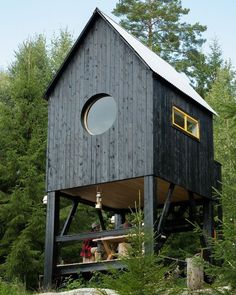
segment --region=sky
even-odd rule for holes
[[[41,33],[45,34],[49,40],[53,33],[57,34],[60,29],[66,28],[77,38],[96,7],[97,7],[117,21],[119,20],[113,16],[111,12],[119,0],[24,0],[0,0],[0,70],[6,70],[9,65],[14,61],[14,57],[19,45],[29,38]],[[204,47],[205,52],[209,52],[209,45],[212,40],[217,38],[222,50],[225,59],[231,59],[233,66],[236,67],[236,40],[235,36],[236,22],[236,0],[182,0],[183,7],[191,9],[185,21],[191,23],[197,22],[208,27],[207,31],[203,36],[207,39],[207,43]]]

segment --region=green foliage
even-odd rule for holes
[[[178,69],[184,71],[191,79],[191,81],[195,87],[198,93],[203,97],[205,97],[211,88],[212,84],[213,84],[217,77],[218,71],[223,67],[223,63],[222,52],[217,40],[215,38],[210,46],[210,53],[207,55],[201,52],[188,52],[188,58],[191,62],[191,66],[187,65],[184,60],[180,62]]]
[[[29,294],[25,289],[25,287],[20,283],[14,283],[8,284],[10,283],[4,282],[0,277],[0,294],[3,295],[25,295]]]
[[[236,86],[234,78],[234,73],[232,70],[230,65],[226,65],[223,69],[219,70],[215,81],[208,95],[207,96],[207,100],[217,112],[219,116],[214,118],[214,131],[215,157],[222,165],[223,188],[224,196],[222,199],[224,208],[228,211],[232,211],[233,199],[232,193],[226,194],[225,193],[228,189],[235,181],[236,162],[235,143],[236,135],[235,131],[236,123],[235,125],[236,95]]]
[[[108,273],[94,272],[91,278],[88,282],[81,277],[79,279],[75,280],[70,279],[66,281],[63,290],[72,290],[70,289],[85,287],[102,289],[106,288],[116,290],[120,295],[124,295],[131,294],[129,295],[160,294],[166,294],[166,290],[168,289],[170,294],[177,294],[181,287],[176,285],[177,282],[174,274],[165,279],[165,276],[174,266],[168,268],[163,266],[163,261],[158,256],[146,255],[135,256],[141,247],[137,249],[133,248],[129,253],[128,257],[123,257],[122,261],[126,266],[126,270],[116,270],[112,269],[107,272]],[[132,248],[137,244],[133,243],[131,238]]]
[[[2,105],[7,104],[10,96],[10,90],[9,92],[10,86],[10,81],[9,76],[8,74],[4,72],[0,72],[0,105]]]
[[[104,275],[100,277],[101,287],[110,288],[115,289],[120,295],[127,294],[134,295],[143,294],[164,294],[167,289],[174,285],[172,279],[168,280],[163,279],[167,270],[165,269],[159,258],[152,256],[143,256],[143,257],[125,260],[128,269],[125,271],[111,271],[108,275]]]
[[[1,226],[0,235],[0,260],[1,264],[0,275],[12,281],[16,278],[23,282],[29,287],[36,287],[38,275],[43,273],[43,259],[45,232],[45,209],[42,204],[45,187],[46,146],[47,134],[47,103],[43,98],[43,94],[52,76],[52,72],[56,66],[55,60],[58,64],[62,54],[54,57],[54,62],[49,54],[63,51],[65,55],[68,50],[67,45],[71,44],[68,33],[61,32],[64,38],[59,37],[56,43],[48,50],[45,38],[41,35],[28,40],[21,45],[16,53],[15,60],[9,69],[8,73],[1,73],[0,78],[0,175],[0,222]],[[54,63],[54,67],[52,71],[52,63]]]
[[[208,102],[212,105],[219,115],[220,116],[214,118],[214,131],[215,153],[216,159],[222,163],[222,178],[223,182],[222,191],[219,198],[222,200],[223,212],[223,220],[219,221],[222,223],[223,239],[213,241],[214,259],[217,263],[217,265],[209,266],[208,271],[216,277],[216,281],[221,285],[224,284],[231,285],[235,291],[236,289],[236,263],[235,249],[236,241],[236,218],[235,220],[236,212],[235,198],[236,188],[235,184],[236,178],[236,151],[235,147],[236,137],[236,92],[235,75],[230,64],[226,64],[224,68],[220,69],[217,73],[215,80],[207,97]]]
[[[30,40],[24,43],[16,54],[16,60],[9,71],[10,83],[10,92],[11,108],[6,105],[1,110],[1,122],[0,127],[2,136],[0,141],[1,151],[4,159],[1,163],[0,170],[0,180],[3,185],[2,189],[9,195],[8,203],[2,206],[0,210],[0,218],[6,226],[3,232],[1,243],[5,246],[0,251],[1,257],[6,257],[3,269],[7,278],[18,278],[28,283],[31,281],[30,277],[35,276],[42,271],[42,267],[40,268],[35,266],[40,260],[40,255],[35,254],[43,250],[43,240],[44,235],[40,224],[44,225],[44,213],[41,203],[44,187],[45,173],[44,175],[46,140],[46,122],[45,118],[47,113],[46,103],[42,99],[42,94],[50,76],[48,60],[45,41],[42,36],[38,36],[34,40]],[[34,230],[38,228],[37,235]],[[30,265],[29,269],[26,265]]]
[[[219,116],[214,117],[214,135],[215,157],[222,165],[223,194],[222,200],[224,211],[224,215],[226,219],[233,217],[236,212],[234,204],[234,195],[229,188],[235,183],[236,177],[236,152],[235,147],[236,135],[235,131],[236,123],[235,125],[236,95],[236,86],[234,78],[235,77],[230,65],[226,65],[223,69],[219,70],[215,82],[214,82],[210,91],[206,98],[210,105],[215,109]]]
[[[201,35],[206,31],[206,26],[200,25],[199,23],[189,24],[183,21],[184,17],[189,14],[189,9],[183,8],[180,0],[171,1],[153,0],[122,0],[117,3],[113,12],[116,16],[121,17],[120,24],[126,29],[160,56],[173,65],[177,71],[185,73],[189,78],[192,84],[203,98],[209,90],[217,75],[218,69],[222,67],[223,63],[222,52],[217,40],[214,40],[210,46],[210,53],[207,55],[202,52],[202,46],[205,41]]]
[[[209,70],[207,72],[208,76],[206,78],[206,83],[208,83],[208,89],[212,88],[210,86],[216,79],[218,75],[219,70],[223,67],[224,61],[222,55],[222,51],[217,39],[214,39],[210,46],[210,54],[209,52],[207,63],[208,61],[208,66]]]
[[[64,60],[70,49],[73,43],[73,37],[71,33],[69,32],[67,28],[66,29],[60,30],[59,35],[54,35],[51,41],[50,60],[51,70],[54,75],[61,65],[62,61]]]
[[[69,277],[65,278],[61,286],[60,287],[60,291],[67,291],[86,287],[87,283],[86,282],[83,278],[84,277],[80,276],[79,277],[78,279],[74,279],[71,277]]]
[[[206,27],[201,25],[198,23],[191,25],[180,21],[181,17],[189,13],[189,9],[183,8],[179,0],[170,1],[150,0],[140,1],[142,0],[122,0],[117,3],[113,12],[116,16],[123,17],[120,24],[123,26],[129,31],[139,38],[153,50],[169,61],[179,59],[180,56],[184,57],[186,53],[201,46],[204,41],[201,37],[201,33],[205,31]]]
[[[160,56],[175,66],[178,71],[183,71],[191,77],[197,78],[197,70],[194,72],[194,68],[199,66],[199,61],[202,60],[200,64],[204,64],[204,56],[201,52],[201,46],[205,41],[202,37],[202,33],[206,30],[206,26],[200,25],[199,23],[191,24],[182,21],[183,16],[188,15],[189,9],[183,8],[180,0],[167,1],[157,0],[122,0],[117,3],[113,13],[117,16],[122,18],[120,24],[126,29],[138,38]]]
[[[184,261],[187,257],[191,257],[195,255],[196,253],[200,253],[201,249],[200,241],[199,237],[199,233],[194,231],[192,232],[187,232],[172,234],[168,239],[166,243],[161,251],[161,256],[166,257],[183,260]]]
[[[213,251],[213,258],[214,264],[210,264],[206,263],[204,264],[207,274],[212,276],[214,279],[214,286],[230,286],[232,290],[236,291],[236,233],[235,218],[228,221],[226,217],[223,223],[221,220],[222,225],[222,229],[219,231],[218,235],[220,235],[218,239],[211,239],[211,243]],[[234,196],[236,192],[236,187],[232,187],[227,190],[226,196],[222,195],[221,196],[222,199],[227,198],[228,193],[231,189]],[[226,293],[222,292],[222,294],[228,294],[226,291]]]

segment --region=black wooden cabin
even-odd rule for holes
[[[135,206],[140,190],[142,207],[144,211],[144,225],[146,230],[153,234],[153,240],[145,245],[145,252],[150,253],[158,250],[162,243],[157,239],[160,233],[168,234],[172,232],[192,229],[190,225],[181,220],[181,212],[189,208],[189,218],[193,220],[198,205],[203,207],[202,224],[206,235],[213,235],[213,215],[214,199],[212,195],[212,187],[219,187],[220,173],[220,164],[214,161],[213,140],[213,120],[214,110],[196,93],[183,76],[103,13],[96,9],[61,67],[46,91],[49,112],[48,123],[47,174],[47,192],[48,196],[44,286],[50,287],[55,277],[79,271],[101,270],[107,267],[105,263],[58,265],[58,244],[80,241],[88,236],[92,238],[124,234],[124,230],[105,231],[90,234],[66,235],[79,202],[95,206],[97,186],[102,190],[102,204],[104,210],[111,210],[119,216]],[[61,232],[58,232],[59,208],[59,201],[62,196],[71,199],[73,204],[71,212]],[[167,224],[166,218],[176,206],[178,214],[172,215],[177,219]],[[119,261],[108,262],[113,267],[122,267]],[[157,217],[157,208],[163,208],[161,214]]]

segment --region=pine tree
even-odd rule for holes
[[[42,199],[45,189],[45,170],[47,130],[47,103],[43,98],[43,94],[52,76],[52,60],[47,49],[45,38],[40,35],[23,43],[17,51],[15,61],[9,69],[9,76],[0,85],[0,155],[1,159],[0,168],[0,202],[4,205],[0,206],[0,222],[1,226],[0,237],[0,260],[2,264],[0,268],[0,275],[9,279],[18,278],[29,286],[35,286],[38,278],[38,274],[43,273],[43,260],[45,229],[45,209],[42,203]],[[69,37],[66,43],[66,36],[61,43],[59,38],[55,48],[51,49],[66,54],[72,41]],[[7,86],[7,97],[1,90]],[[59,63],[62,54],[54,59]]]
[[[39,217],[34,212],[44,208],[40,205],[44,189],[44,177],[46,139],[47,109],[46,103],[42,99],[42,94],[47,84],[50,75],[49,62],[47,55],[45,39],[40,35],[33,40],[29,40],[20,47],[16,56],[16,60],[10,70],[10,96],[11,106],[1,109],[2,113],[0,127],[2,136],[0,144],[2,153],[4,154],[4,160],[1,164],[0,171],[0,181],[5,191],[9,196],[8,203],[1,207],[0,212],[1,221],[6,225],[1,242],[3,246],[0,253],[1,257],[7,257],[4,267],[9,277],[16,276],[23,280],[24,278],[29,284],[25,265],[20,265],[15,255],[22,259],[22,264],[28,248],[32,250],[32,246],[42,253],[43,247],[43,237],[38,230],[41,224],[45,224],[42,218],[37,220],[38,226],[33,230],[37,229],[37,236],[35,240],[31,240],[25,230],[29,225],[33,219]],[[31,274],[37,275],[38,271],[33,266]]]
[[[181,0],[170,1],[156,0],[122,0],[117,3],[113,12],[116,16],[121,17],[120,24],[131,33],[155,52],[174,66],[177,71],[186,73],[192,85],[202,97],[205,97],[216,77],[218,69],[223,66],[222,52],[217,40],[215,39],[210,46],[210,54],[203,54],[202,47],[205,41],[202,36],[207,27],[197,23],[192,25],[182,21],[182,18],[188,14],[190,10],[182,7]]]
[[[206,30],[206,26],[200,25],[198,22],[192,25],[182,21],[182,17],[189,13],[189,9],[183,8],[180,0],[162,1],[164,0],[120,0],[113,11],[115,15],[122,18],[120,24],[131,33],[137,37],[151,49],[163,58],[174,65],[178,71],[183,71],[192,77],[192,73],[193,61],[198,60],[202,58],[201,47],[205,41],[202,37],[202,33]]]
[[[58,35],[54,35],[51,41],[50,52],[50,61],[52,73],[53,73],[54,75],[61,65],[62,62],[65,58],[68,53],[68,52],[72,45],[73,40],[73,36],[72,35],[68,30],[69,29],[60,30],[60,31]]]
[[[0,104],[6,104],[8,102],[10,94],[9,91],[9,87],[10,81],[9,76],[7,72],[0,72]]]
[[[219,69],[223,68],[224,62],[222,54],[222,50],[217,39],[214,39],[212,43],[210,45],[210,52],[208,56],[208,60],[207,61],[209,69],[208,74],[208,79],[206,79],[208,82],[208,89],[212,88],[211,87],[210,85],[216,80],[218,73]]]
[[[219,116],[214,117],[214,135],[215,157],[222,165],[222,193],[221,195],[223,211],[223,221],[221,219],[223,231],[223,239],[221,240],[213,241],[214,251],[214,260],[220,262],[219,266],[210,267],[210,271],[215,275],[221,285],[224,284],[230,285],[236,290],[236,274],[235,270],[236,266],[235,262],[236,260],[236,218],[235,220],[236,212],[235,196],[236,190],[236,150],[235,146],[236,138],[236,92],[235,75],[230,64],[226,64],[222,69],[218,70],[215,79],[207,96],[207,100],[217,112]],[[217,56],[216,60],[219,60]]]
[[[210,105],[215,109],[219,116],[214,116],[214,135],[215,157],[218,161],[222,163],[223,175],[223,182],[230,183],[230,179],[234,176],[236,169],[236,159],[232,155],[233,150],[235,145],[235,138],[234,136],[235,132],[232,123],[232,118],[229,117],[228,111],[228,107],[235,104],[236,91],[236,87],[234,73],[231,66],[226,64],[224,68],[219,70],[214,82],[209,93],[206,98]]]
[[[218,72],[222,67],[223,69],[224,62],[221,48],[216,38],[210,45],[210,53],[208,54],[199,53],[190,57],[191,62],[193,66],[187,70],[187,74],[190,69],[191,73],[192,78],[193,77],[192,81],[197,91],[201,96],[205,98],[215,80],[216,80]]]

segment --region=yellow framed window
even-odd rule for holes
[[[173,105],[172,114],[172,124],[179,129],[189,135],[195,138],[200,139],[199,122],[199,121],[190,116],[186,113],[174,106]]]

